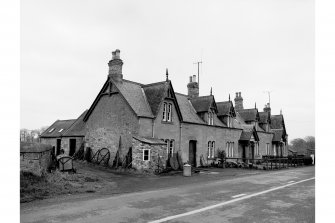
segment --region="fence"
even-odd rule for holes
[[[260,159],[240,158],[228,157],[230,158],[224,158],[224,163],[229,167],[236,165],[236,167],[247,167],[251,168],[255,166],[259,166],[263,168],[268,170],[271,169],[279,169],[283,168],[294,167],[303,166],[304,164],[304,158],[302,157],[264,157]]]

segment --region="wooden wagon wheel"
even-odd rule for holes
[[[97,164],[103,163],[104,165],[108,165],[108,164],[110,157],[110,153],[108,149],[107,148],[103,148],[99,150],[99,153],[97,157]]]
[[[173,170],[178,170],[179,168],[178,158],[177,158],[176,154],[174,154],[170,157],[169,161],[170,165],[171,166]]]

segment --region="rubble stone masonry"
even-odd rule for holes
[[[109,163],[112,164],[120,143],[121,149],[121,156],[125,156],[132,144],[132,135],[137,135],[139,130],[139,120],[131,108],[120,94],[114,94],[110,96],[106,95],[101,98],[87,121],[86,125],[87,133],[85,138],[86,148],[90,147],[94,153],[100,149],[105,148],[109,149],[111,157]],[[121,136],[121,143],[119,142]]]

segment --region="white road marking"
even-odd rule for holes
[[[288,184],[273,188],[263,191],[252,194],[242,197],[220,203],[199,209],[176,215],[171,216],[156,220],[149,222],[150,223],[159,223],[182,217],[191,215],[205,211],[219,207],[229,204],[246,199],[257,196],[274,191],[297,184],[312,180],[316,178],[314,177],[312,178],[311,178]]]
[[[232,196],[232,198],[235,198],[240,197],[245,195],[247,194],[240,194]]]

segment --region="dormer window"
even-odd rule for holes
[[[167,116],[166,118],[167,114],[167,105],[165,102],[163,105],[163,121],[166,121],[167,120]]]
[[[168,110],[167,121],[172,121],[172,105],[170,102],[168,105]]]
[[[170,122],[172,121],[172,104],[170,103],[164,103],[163,106],[163,121]]]
[[[54,131],[54,128],[53,128],[49,130],[49,134],[50,133]]]
[[[227,121],[227,127],[230,127],[228,128],[232,127],[232,117],[229,115],[228,114]]]
[[[208,125],[214,125],[214,116],[212,111],[208,112]]]

